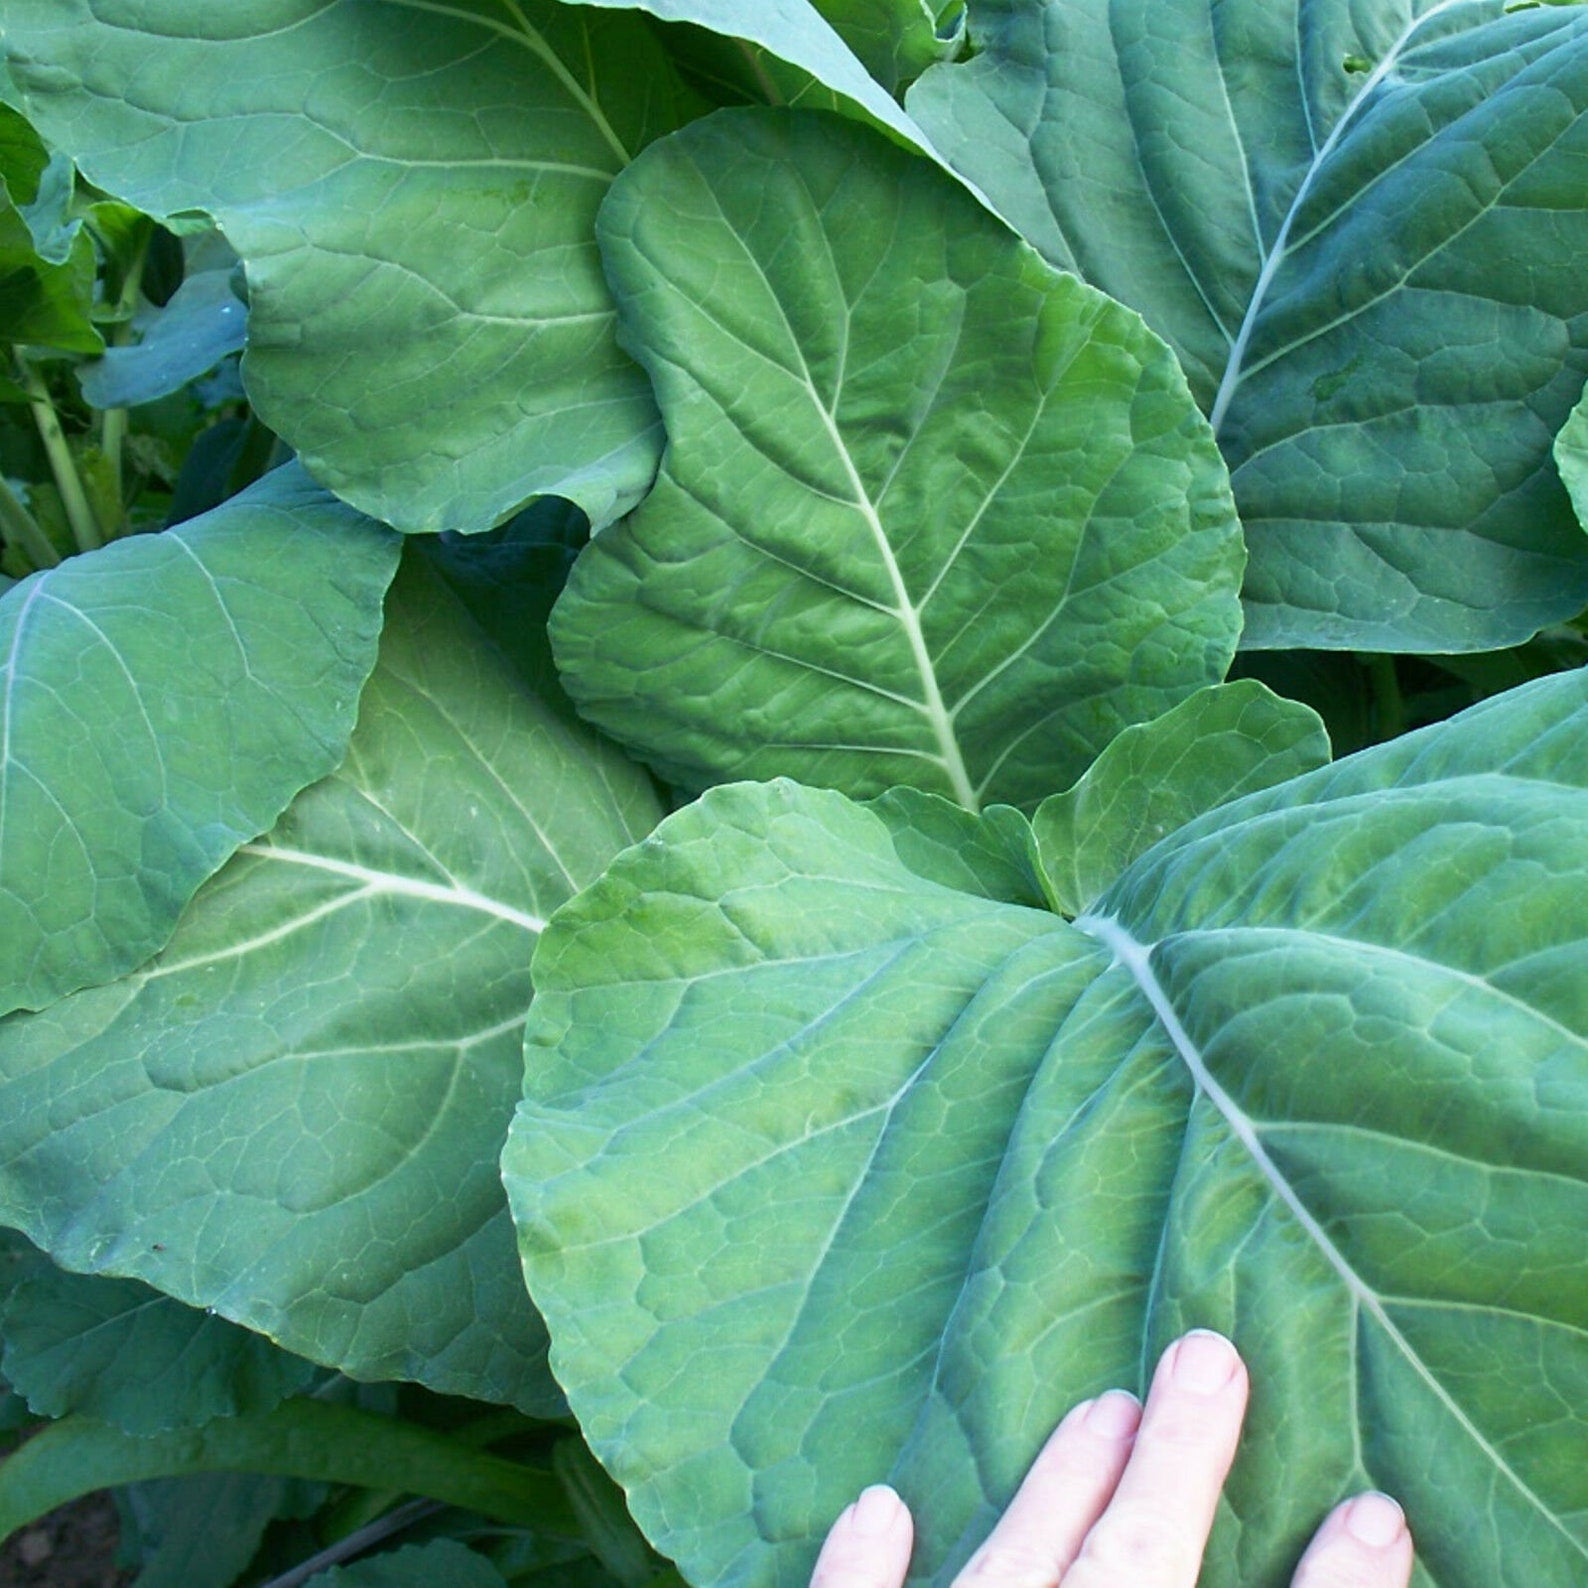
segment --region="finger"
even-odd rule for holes
[[[896,1492],[886,1485],[875,1485],[864,1490],[858,1499],[841,1513],[827,1535],[811,1578],[811,1588],[900,1588],[906,1577],[913,1541],[913,1524],[910,1513]]]
[[[1400,1507],[1386,1495],[1369,1491],[1337,1507],[1320,1528],[1297,1569],[1292,1588],[1408,1588],[1413,1566],[1413,1543]]]
[[[1158,1365],[1131,1455],[1111,1502],[1089,1534],[1071,1572],[1063,1579],[1065,1588],[1194,1588],[1224,1479],[1233,1460],[1248,1393],[1247,1372],[1228,1339],[1198,1329],[1171,1346]]]
[[[1073,1409],[1046,1442],[1003,1516],[956,1579],[956,1588],[1055,1588],[1082,1546],[1087,1534],[1107,1504],[1124,1470],[1142,1410],[1133,1396],[1117,1389]]]

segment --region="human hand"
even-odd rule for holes
[[[1073,1408],[1046,1443],[1004,1515],[955,1580],[956,1588],[1194,1588],[1224,1481],[1233,1459],[1249,1390],[1246,1369],[1227,1339],[1196,1330],[1171,1345],[1159,1362],[1145,1407],[1120,1389]],[[1323,1522],[1296,1571],[1292,1588],[1407,1588],[1412,1570],[1413,1545],[1398,1505],[1381,1494],[1364,1494],[1342,1504]],[[810,1588],[901,1588],[914,1538],[910,1513],[891,1487],[871,1487],[834,1522],[815,1568]]]

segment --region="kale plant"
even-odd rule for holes
[[[417,1526],[369,1582],[618,1582],[800,1588],[825,1525],[864,1482],[890,1480],[919,1514],[918,1580],[946,1583],[979,1542],[1065,1407],[1143,1373],[1184,1326],[1228,1331],[1258,1389],[1203,1575],[1208,1588],[1280,1588],[1323,1512],[1363,1486],[1404,1501],[1426,1588],[1567,1588],[1588,1579],[1588,547],[1588,7],[1464,0],[7,0],[0,17],[3,337],[56,490],[33,514],[20,455],[1,446],[0,531],[16,582],[0,598],[0,1221],[10,1230],[0,1370],[45,1429],[0,1467],[0,1528],[104,1484],[142,1498],[147,1580],[221,1473],[254,1473],[208,1582],[358,1581],[354,1553]],[[191,507],[156,516],[124,474],[79,508],[60,469],[170,401],[187,402]],[[191,383],[233,346],[247,300],[240,389]]]

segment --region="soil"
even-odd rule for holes
[[[115,1504],[104,1494],[92,1494],[59,1509],[20,1530],[0,1548],[0,1588],[120,1588],[132,1582],[134,1573],[118,1569],[114,1561],[119,1539],[119,1521]]]

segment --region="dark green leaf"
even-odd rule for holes
[[[800,71],[865,113],[866,117],[914,147],[931,150],[921,132],[857,56],[851,45],[859,42],[874,59],[881,51],[883,33],[896,31],[906,50],[919,49],[914,34],[899,13],[920,8],[920,0],[761,0],[749,5],[740,0],[565,0],[572,5],[645,10],[665,22],[694,25],[741,43],[747,52],[764,53]]]
[[[438,1539],[423,1545],[409,1546],[315,1575],[304,1588],[506,1588],[506,1580],[483,1556],[450,1539]]]
[[[938,13],[949,9],[941,0],[813,0],[814,4],[881,84],[897,93],[932,64],[953,57],[959,42],[956,32],[945,38],[938,31]]]
[[[1252,557],[1246,583],[1247,646],[1460,652],[1513,644],[1588,604],[1588,543],[1571,516],[1548,452],[1588,373],[1588,221],[1579,171],[1588,103],[1588,11],[1576,4],[1512,12],[1495,0],[971,0],[974,60],[930,70],[909,94],[910,108],[940,149],[1046,257],[1132,305],[1177,349],[1228,458]]]
[[[247,1473],[214,1473],[149,1481],[124,1490],[128,1507],[138,1519],[143,1535],[138,1574],[132,1588],[232,1588],[254,1557],[265,1530],[280,1509],[287,1485],[281,1478]]]
[[[314,1367],[248,1330],[178,1302],[139,1282],[64,1272],[30,1246],[8,1281],[0,1277],[0,1370],[36,1412],[56,1418],[78,1412],[138,1436],[202,1424],[214,1417],[266,1411],[307,1385]]]

